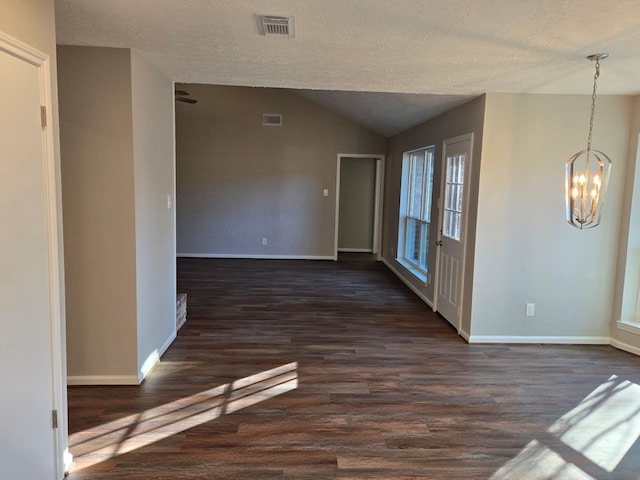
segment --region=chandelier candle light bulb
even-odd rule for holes
[[[597,80],[600,74],[600,66],[599,61],[608,57],[606,53],[590,55],[587,59],[596,62],[593,87],[591,111],[587,148],[575,154],[566,162],[565,187],[566,218],[569,224],[579,229],[593,228],[600,223],[602,209],[606,193],[611,166],[611,161],[607,155],[602,152],[591,148],[592,134],[594,120]]]

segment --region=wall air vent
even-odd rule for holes
[[[262,123],[263,126],[282,126],[282,114],[263,114],[263,118]]]
[[[291,16],[279,16],[257,15],[260,29],[262,34],[266,36],[291,37],[295,37],[295,17]]]

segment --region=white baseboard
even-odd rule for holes
[[[296,255],[268,255],[246,254],[219,254],[197,253],[177,253],[175,257],[182,258],[207,258],[230,259],[272,259],[295,260],[335,260],[334,255],[328,256]]]
[[[505,336],[497,335],[493,336],[471,335],[467,332],[460,330],[458,334],[469,343],[477,344],[482,343],[511,344],[568,344],[591,345],[609,345],[640,356],[640,348],[626,344],[615,339],[603,336]],[[380,259],[389,269],[393,273],[406,285],[422,300],[428,305],[433,308],[432,302],[428,299],[413,285],[389,262],[384,258]],[[623,329],[620,326],[618,323],[618,328]]]
[[[138,375],[72,375],[67,377],[67,385],[71,386],[94,385],[139,385],[154,368],[159,362],[161,357],[172,344],[176,337],[176,332],[173,331],[163,345],[157,350],[151,353],[145,361]]]
[[[178,333],[174,330],[170,335],[169,337],[161,347],[160,350],[160,357],[162,356],[171,345],[176,338]]]
[[[433,309],[433,303],[421,292],[413,285],[401,275],[399,271],[394,268],[385,258],[380,259],[387,268],[393,273],[423,301],[431,308]]]
[[[67,385],[73,386],[74,385],[139,385],[138,375],[72,375],[67,377]]]
[[[373,253],[373,249],[359,248],[338,248],[338,252],[358,253]]]
[[[610,345],[610,337],[580,336],[500,336],[498,335],[494,336],[472,335],[468,339],[469,343],[479,343],[520,344],[582,344],[605,345]]]
[[[611,338],[610,342],[611,346],[612,346],[618,349],[640,356],[640,348],[620,341],[616,339],[612,338]]]
[[[63,464],[64,472],[65,474],[69,472],[73,463],[73,456],[69,450],[68,448],[64,450],[63,455]]]
[[[159,350],[154,350],[147,358],[143,364],[138,375],[139,384],[147,377],[160,362],[160,358],[166,351],[176,338],[176,331],[174,330]]]
[[[461,330],[457,333],[468,343],[470,343],[470,334],[467,332],[463,330]]]

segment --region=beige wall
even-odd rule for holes
[[[138,374],[146,374],[145,360],[155,358],[175,335],[176,284],[174,182],[174,117],[173,82],[136,53],[132,53],[133,144],[134,162],[136,254],[137,328],[137,356]],[[169,209],[168,198],[171,204]]]
[[[0,19],[0,30],[51,56],[54,67],[56,54],[55,45],[54,0],[0,0],[0,5],[2,12]],[[51,69],[55,73],[55,68]]]
[[[194,105],[180,103],[176,104],[177,146],[177,252],[188,255],[273,256],[331,258],[334,254],[337,153],[357,153],[376,154],[386,152],[386,139],[339,116],[322,109],[286,90],[226,86],[178,85],[199,101]],[[262,113],[283,114],[283,127],[262,127]],[[262,237],[268,238],[268,245],[261,246]],[[329,189],[329,197],[323,197],[324,188]]]
[[[0,31],[11,36],[48,55],[50,59],[51,80],[50,84],[52,109],[50,116],[53,132],[55,169],[56,179],[54,187],[57,199],[58,223],[59,268],[60,272],[61,338],[54,338],[54,342],[59,342],[60,349],[62,354],[61,363],[58,367],[62,373],[66,371],[65,318],[64,301],[64,273],[62,209],[62,202],[60,178],[60,167],[57,81],[55,73],[57,68],[55,38],[54,4],[53,0],[0,0]],[[55,402],[60,414],[57,439],[60,446],[60,451],[64,451],[67,447],[67,401],[66,390],[63,385],[56,385],[56,397]],[[43,399],[43,408],[50,408],[51,403],[50,399]],[[29,374],[25,371],[24,382],[28,382]],[[63,466],[62,459],[59,459],[59,467]],[[22,388],[30,388],[25,384]],[[6,430],[11,426],[5,425]]]
[[[338,250],[373,251],[373,237],[375,206],[376,170],[376,158],[356,158],[342,157],[340,167],[339,223],[338,240]]]
[[[67,269],[71,272],[67,279],[69,382],[103,384],[138,383],[175,337],[175,312],[176,272],[175,266],[174,151],[173,82],[144,59],[127,49],[61,46],[59,50],[60,66],[59,72],[62,131],[63,191],[65,214],[65,242]],[[168,195],[172,204],[168,209]]]
[[[621,223],[620,209],[623,203],[623,181],[625,177],[631,101],[629,97],[598,97],[593,141],[594,148],[604,151],[613,159],[614,165],[601,225],[595,229],[580,231],[569,226],[564,219],[564,163],[574,153],[585,148],[590,104],[590,96],[487,94],[479,193],[471,332],[473,341],[499,337],[504,341],[516,338],[574,339],[580,342],[607,342],[612,311],[617,253]],[[525,317],[526,302],[536,303],[536,317]]]
[[[136,266],[135,215],[131,73],[131,55],[129,50],[123,49],[62,46],[58,48],[59,68],[62,168],[67,286],[68,377],[136,377],[137,354],[136,333]]]
[[[485,98],[481,97],[398,135],[390,139],[385,186],[383,257],[387,263],[427,301],[432,303],[434,298],[433,275],[426,284],[415,277],[397,261],[398,230],[403,153],[408,151],[435,145],[434,180],[430,235],[430,249],[428,259],[428,272],[435,272],[436,249],[434,243],[437,236],[438,220],[437,200],[440,195],[440,182],[442,166],[442,148],[444,140],[469,133],[474,133],[474,149],[472,153],[471,187],[469,201],[469,213],[467,237],[468,249],[463,303],[470,306],[470,297],[472,293],[473,256],[474,246],[477,185],[480,168]],[[461,331],[468,332],[470,315],[469,308],[463,308]]]

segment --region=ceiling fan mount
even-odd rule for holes
[[[175,90],[175,100],[178,101],[186,103],[193,104],[197,103],[197,100],[191,98],[187,98],[190,94],[187,92],[183,90]]]

